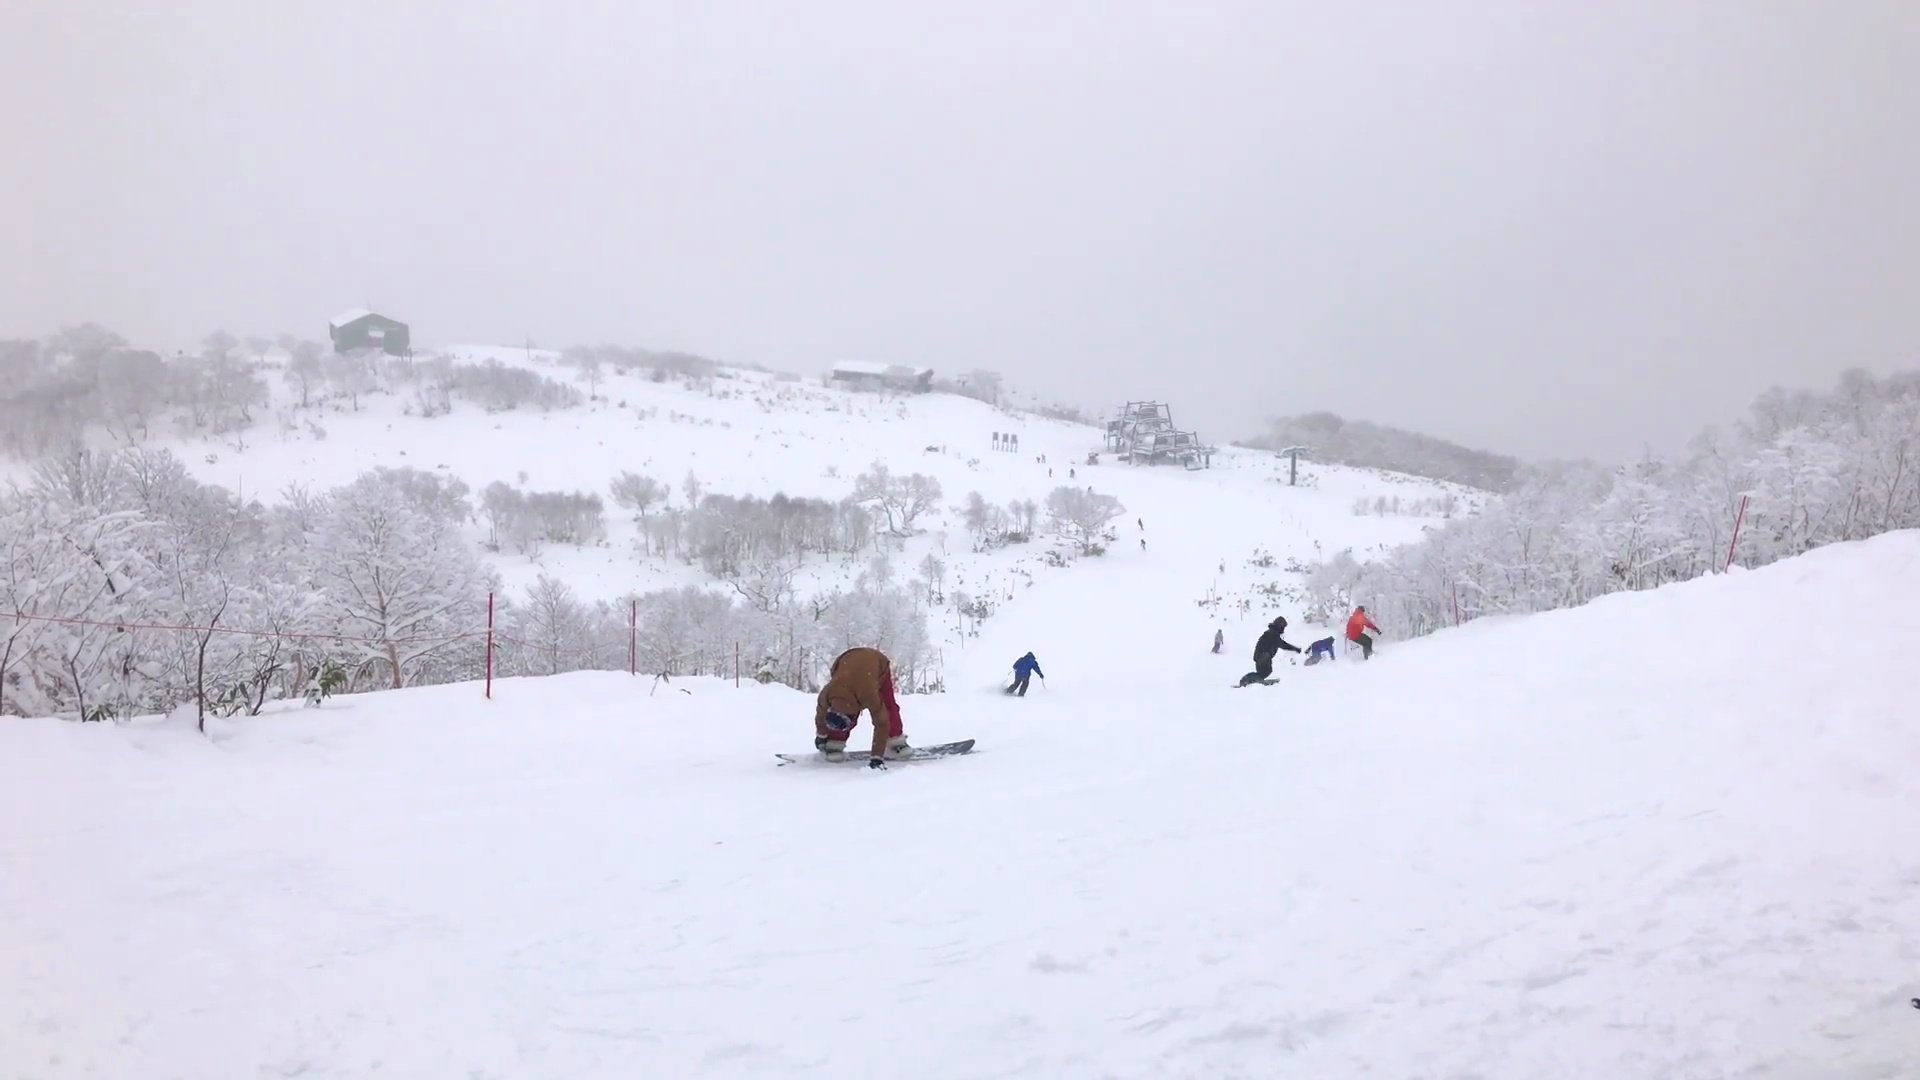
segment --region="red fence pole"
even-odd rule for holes
[[[1743,495],[1741,503],[1738,511],[1730,545],[1725,570],[1729,570],[1734,561],[1738,538],[1744,518],[1744,514],[1748,504],[1748,496]]]
[[[630,601],[630,675],[637,675],[637,600]]]
[[[491,701],[491,686],[493,674],[494,634],[495,608],[494,595],[491,591],[488,597],[488,619],[485,652],[485,697]]]

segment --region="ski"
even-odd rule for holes
[[[966,754],[973,750],[976,740],[968,739],[926,747],[913,747],[909,756],[884,759],[887,765],[904,764]],[[868,762],[870,755],[865,753],[848,752],[840,762],[829,762],[818,750],[803,754],[779,753],[774,754],[782,766],[807,762],[819,764],[857,764],[865,766]]]

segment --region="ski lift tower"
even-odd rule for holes
[[[1277,457],[1287,458],[1289,465],[1289,486],[1297,486],[1297,468],[1300,457],[1305,456],[1310,457],[1310,447],[1296,445],[1283,448],[1275,451]]]
[[[1108,450],[1135,464],[1157,464],[1177,462],[1191,470],[1209,467],[1214,448],[1204,444],[1195,432],[1176,429],[1168,404],[1152,401],[1129,401],[1107,424],[1105,441]]]

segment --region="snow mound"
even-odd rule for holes
[[[0,1074],[26,1076],[1489,1077],[1896,1077],[1920,1060],[1920,847],[1920,734],[1911,664],[1920,635],[1920,532],[1821,550],[1768,568],[1387,645],[1374,662],[1279,668],[1280,686],[1234,690],[1246,647],[1216,658],[1183,626],[1165,631],[1160,666],[1032,641],[1053,682],[1022,701],[964,693],[906,701],[909,733],[922,743],[977,736],[976,755],[891,769],[775,767],[772,751],[805,748],[811,701],[782,688],[595,674],[459,686],[360,696],[223,726],[211,742],[178,725],[0,724],[0,999]],[[1141,630],[1093,575],[1067,576],[1083,643]]]

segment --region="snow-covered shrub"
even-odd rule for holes
[[[579,390],[524,368],[508,366],[490,358],[483,363],[454,365],[449,372],[449,388],[453,395],[475,402],[488,412],[508,411],[523,407],[546,411],[576,407],[586,399]]]
[[[489,542],[497,548],[504,544],[524,554],[536,554],[545,543],[581,545],[596,543],[605,537],[604,506],[598,495],[574,492],[524,492],[501,481],[495,481],[482,492],[482,512],[490,527]]]
[[[670,539],[689,561],[696,560],[712,575],[730,581],[765,564],[797,566],[810,555],[857,554],[871,546],[874,525],[866,508],[850,498],[837,503],[776,493],[771,499],[708,493],[692,511],[655,514],[649,544],[664,553],[665,541]]]

